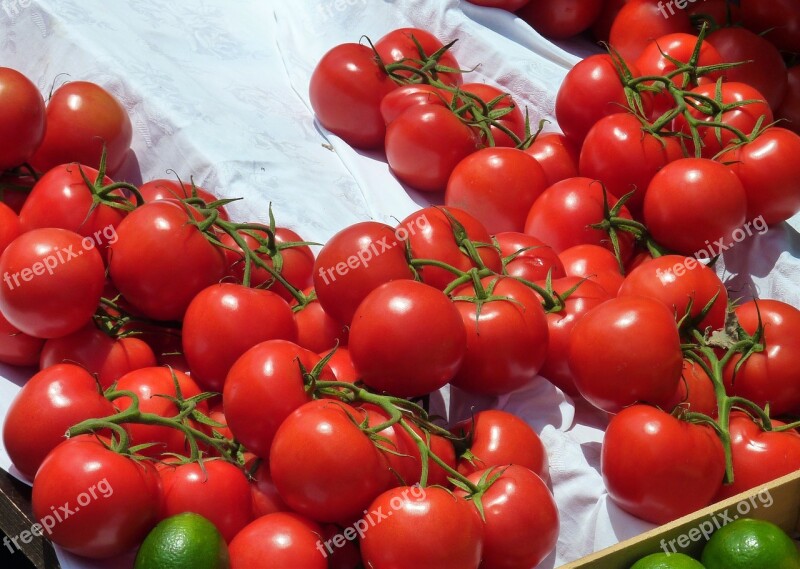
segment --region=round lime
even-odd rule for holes
[[[701,563],[694,559],[682,553],[671,553],[671,554],[659,552],[640,559],[630,569],[705,569]]]
[[[230,569],[227,545],[216,526],[204,517],[194,513],[187,512],[163,519],[146,537],[137,554],[133,569]]]
[[[770,522],[753,519],[741,518],[723,527],[713,534],[703,550],[701,560],[707,569],[800,569],[800,554],[794,542],[780,527]]]

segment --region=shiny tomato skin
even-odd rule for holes
[[[317,545],[323,543],[323,532],[318,524],[298,514],[285,512],[271,514],[257,518],[242,529],[229,545],[230,569],[248,569],[254,567],[265,569],[281,569],[289,566],[295,569],[328,569],[328,564],[323,548],[322,555]]]
[[[503,270],[505,275],[521,278],[532,282],[546,279],[549,273],[553,280],[566,276],[564,266],[559,257],[551,247],[540,240],[524,233],[512,232],[502,232],[494,235],[494,240],[500,249],[504,264]]]
[[[294,318],[297,328],[297,343],[301,346],[314,352],[321,353],[332,349],[336,346],[346,346],[349,335],[349,329],[331,316],[323,309],[318,299],[315,298],[301,307],[295,302],[291,303]],[[313,288],[309,287],[302,292],[308,296],[313,294]]]
[[[498,99],[492,106],[492,110],[498,110],[511,108],[512,110],[496,121],[515,134],[518,139],[523,140],[525,136],[525,114],[516,103],[511,94],[498,87],[485,83],[466,83],[461,86],[461,91],[477,96],[486,105]],[[488,137],[482,134],[481,140],[485,145],[501,147],[514,147],[518,145],[514,139],[494,125],[490,125],[490,129],[494,144],[489,144]],[[467,118],[472,118],[472,113],[466,113]],[[535,119],[531,117],[531,123],[535,123]],[[462,101],[467,102],[464,96],[462,96]]]
[[[534,0],[518,11],[518,16],[527,22],[538,32],[547,38],[556,39],[566,39],[581,33],[590,27],[599,16],[605,0]]]
[[[400,115],[404,111],[411,106],[431,104],[444,106],[448,106],[448,100],[452,98],[447,92],[433,86],[426,84],[412,84],[398,87],[383,97],[380,106],[380,111],[387,125]]]
[[[394,29],[375,42],[375,49],[385,65],[405,60],[405,64],[419,69],[420,65],[413,61],[422,59],[417,42],[422,48],[426,56],[430,56],[442,48],[445,44],[429,32],[423,29],[410,27]],[[436,73],[437,78],[446,85],[453,86],[460,86],[463,81],[461,73],[457,72]],[[440,66],[456,69],[461,69],[452,51],[447,51],[437,60]],[[410,77],[414,75],[412,71],[398,70],[398,75],[405,77]]]
[[[142,198],[145,203],[167,199],[182,199],[194,197],[193,192],[207,204],[213,203],[219,199],[210,192],[198,186],[193,186],[193,180],[187,183],[180,180],[164,179],[154,179],[144,183],[138,188]],[[217,207],[221,219],[226,220],[230,219],[224,206]]]
[[[579,149],[564,134],[553,132],[547,132],[539,134],[534,141],[525,151],[536,159],[544,171],[548,186],[567,178],[578,176]]]
[[[0,362],[15,366],[34,366],[38,364],[40,356],[45,340],[40,338],[35,338],[23,333],[9,323],[0,311]]]
[[[616,296],[624,280],[620,270],[618,262],[613,253],[604,247],[590,244],[575,245],[559,253],[559,258],[563,264],[565,272],[565,276],[585,278],[598,284],[606,290],[610,296]]]
[[[359,377],[351,358],[349,351],[346,347],[338,347],[334,353],[328,361],[328,365],[332,371],[337,381],[355,383]],[[328,354],[320,354],[321,357]]]
[[[629,0],[617,14],[611,27],[609,35],[609,44],[627,61],[635,61],[650,41],[671,33],[692,33],[691,23],[686,11],[677,9],[673,6],[666,3],[660,3],[656,0]]]
[[[664,410],[670,411],[679,405],[691,412],[701,413],[713,418],[717,418],[718,410],[718,404],[713,382],[708,375],[697,362],[685,359],[683,363],[683,372],[674,397],[668,404],[664,406]]]
[[[46,113],[44,100],[36,85],[20,72],[8,67],[0,67],[0,138],[0,171],[11,169],[28,162],[45,137]]]

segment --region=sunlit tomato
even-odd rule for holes
[[[535,0],[519,11],[518,16],[527,22],[538,32],[544,36],[553,39],[566,39],[579,34],[589,28],[600,15],[604,0]]]
[[[556,253],[551,247],[540,240],[524,233],[510,232],[502,232],[494,235],[494,240],[500,249],[504,266],[504,274],[510,276],[524,279],[532,282],[546,279],[549,275],[553,280],[566,276],[563,264]]]
[[[583,244],[568,248],[558,255],[563,264],[566,276],[585,278],[600,285],[612,296],[616,296],[624,278],[620,271],[619,264],[613,253],[604,247],[590,244]]]
[[[531,145],[524,151],[536,159],[544,171],[548,186],[567,178],[578,176],[579,149],[564,134],[552,132],[540,133]]]
[[[374,43],[375,49],[385,65],[397,62],[401,62],[407,65],[418,69],[422,67],[417,61],[421,61],[439,51],[444,45],[441,41],[428,31],[418,28],[400,28],[391,31]],[[460,72],[433,72],[434,76],[446,85],[457,86],[462,84],[462,77]],[[458,62],[451,51],[447,51],[439,57],[438,62],[439,66],[456,70],[460,69]],[[403,77],[413,77],[415,73],[405,70],[398,70],[397,74]]]
[[[685,359],[683,363],[683,372],[676,392],[672,400],[663,409],[668,412],[679,405],[691,412],[700,413],[715,418],[718,412],[718,405],[714,385],[711,379],[701,366],[695,361]]]
[[[491,111],[497,111],[511,108],[511,111],[497,119],[498,123],[515,134],[520,140],[524,138],[525,132],[525,114],[516,103],[511,94],[497,87],[484,83],[466,83],[461,86],[461,91],[477,96],[487,107],[491,104]],[[502,146],[513,147],[517,145],[513,138],[493,124],[490,128],[492,135],[493,146]],[[462,95],[462,102],[471,101],[468,96]],[[490,145],[487,137],[482,138],[484,144]],[[536,123],[533,117],[530,122]],[[473,116],[467,113],[468,118]]]
[[[292,302],[293,314],[297,329],[297,342],[300,346],[315,352],[324,352],[337,346],[346,346],[350,329],[335,319],[324,310],[316,297],[313,288],[309,287],[302,292],[307,296],[314,295],[314,299],[300,307],[296,301]]]
[[[328,569],[328,564],[326,552],[323,546],[324,540],[323,532],[319,525],[300,515],[286,512],[277,512],[257,518],[241,530],[229,545],[230,569],[248,569],[256,566],[265,569],[278,569],[289,567],[300,569]]]
[[[448,106],[448,101],[453,97],[445,91],[433,86],[426,84],[415,84],[411,85],[405,85],[395,89],[384,96],[380,104],[380,111],[387,125],[400,115],[403,111],[412,106],[431,104],[444,106]]]
[[[686,11],[676,8],[674,3],[651,0],[630,0],[621,8],[613,22],[609,35],[610,46],[614,49],[627,61],[635,61],[646,47],[648,43],[655,39],[670,33],[691,33],[692,29],[690,20]]]
[[[22,73],[7,67],[0,67],[0,128],[0,171],[16,167],[28,162],[45,137],[45,105],[41,94],[35,85]]]
[[[200,187],[194,185],[193,181],[188,182],[184,182],[180,180],[164,179],[155,179],[144,183],[138,188],[139,192],[145,203],[167,199],[179,199],[192,198],[195,194],[207,204],[213,203],[219,199],[210,192]],[[216,209],[223,220],[228,220],[228,215],[224,206],[221,206]]]
[[[353,383],[358,380],[359,376],[351,357],[349,351],[346,347],[338,347],[334,353],[328,361],[328,365],[334,374],[337,381]],[[321,357],[328,354],[320,354]]]

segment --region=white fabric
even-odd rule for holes
[[[379,155],[355,151],[314,122],[307,95],[310,74],[321,55],[336,44],[358,40],[363,33],[374,39],[399,26],[425,27],[443,40],[460,39],[453,51],[464,68],[480,65],[467,79],[501,84],[529,108],[532,119],[553,119],[554,96],[566,71],[594,47],[567,42],[561,48],[547,41],[514,15],[456,0],[236,0],[181,0],[170,2],[155,0],[3,0],[0,4],[0,64],[22,70],[45,92],[66,77],[98,82],[120,97],[134,120],[134,158],[123,177],[133,182],[164,176],[169,168],[222,196],[246,198],[228,207],[235,219],[266,221],[270,202],[280,223],[296,229],[304,239],[323,242],[346,225],[371,218],[392,224],[426,203],[429,197],[407,191],[393,178]],[[539,566],[550,569],[653,527],[624,513],[606,499],[599,471],[599,457],[605,419],[600,413],[578,406],[542,378],[528,388],[497,400],[477,401],[454,392],[449,398],[452,418],[462,417],[472,407],[494,406],[516,412],[539,431],[550,455],[552,483],[561,514],[561,532],[556,553]],[[741,296],[780,298],[800,307],[798,232],[786,225],[744,241],[726,254],[720,268]],[[0,414],[2,418],[26,373],[0,366]],[[130,567],[130,558],[93,564],[58,551],[64,569]],[[12,469],[7,453],[0,447],[0,468]]]

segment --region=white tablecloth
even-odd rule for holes
[[[511,14],[457,0],[237,0],[179,0],[170,2],[155,0],[4,0],[0,5],[0,64],[25,72],[46,93],[65,78],[99,82],[121,99],[133,118],[135,156],[121,177],[133,182],[166,176],[169,168],[224,197],[246,198],[228,206],[234,219],[266,221],[270,201],[280,224],[295,228],[305,239],[323,242],[346,225],[370,218],[392,224],[428,202],[426,196],[407,191],[392,177],[380,156],[353,150],[315,123],[306,94],[310,75],[320,56],[336,44],[370,36],[374,41],[393,28],[408,26],[424,27],[445,41],[460,38],[454,52],[465,69],[481,64],[467,79],[501,84],[529,108],[532,119],[553,118],[554,96],[566,71],[594,47],[579,43],[553,45]],[[549,452],[553,485],[561,516],[561,530],[557,551],[539,566],[550,569],[653,527],[620,511],[606,499],[598,468],[604,418],[601,414],[575,404],[542,378],[513,397],[481,401],[452,393],[449,414],[461,417],[470,405],[500,407],[521,415],[540,432]],[[800,238],[787,224],[751,238],[727,252],[719,268],[739,296],[777,297],[800,307],[799,266]],[[27,374],[0,366],[0,416],[4,417],[9,403]],[[130,558],[93,564],[58,551],[63,568],[131,567]],[[0,467],[14,472],[4,449],[0,447]]]

